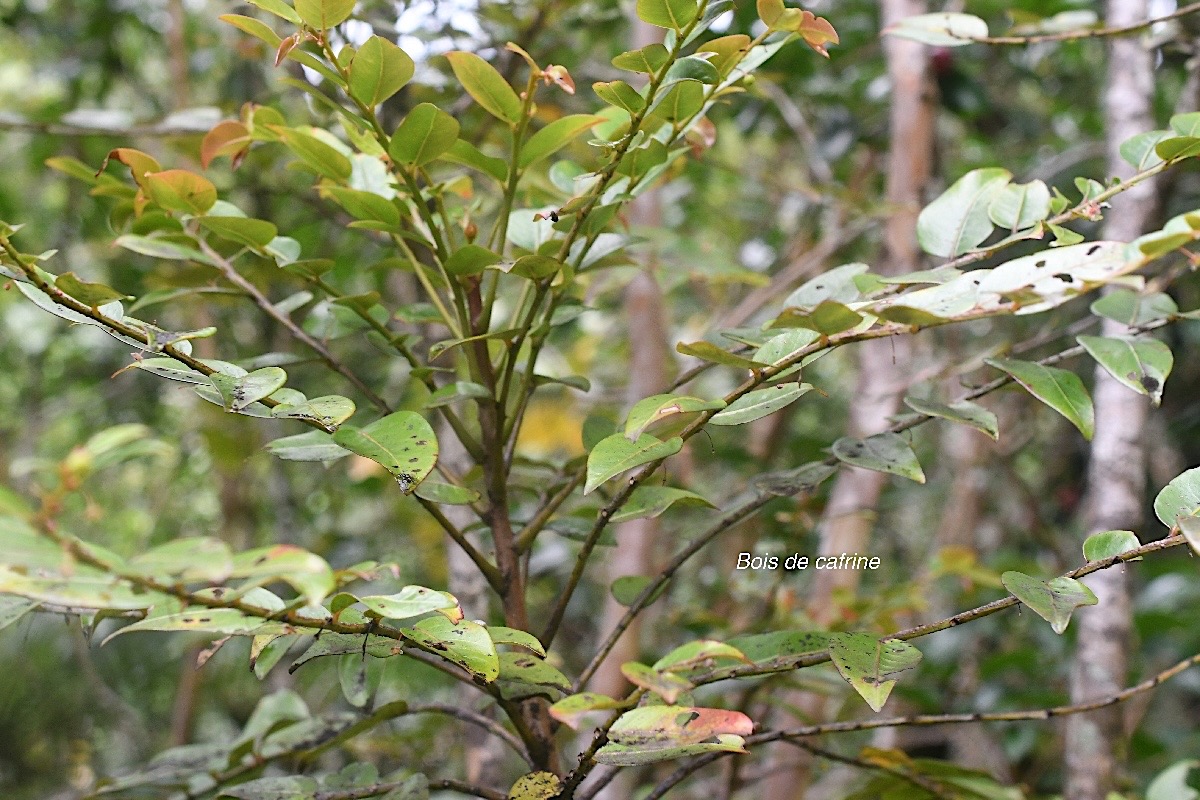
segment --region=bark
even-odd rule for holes
[[[883,254],[876,271],[885,274],[900,274],[918,269],[920,255],[915,236],[916,220],[932,170],[934,146],[935,91],[926,46],[896,37],[885,37],[884,45],[892,99],[889,115],[890,150],[887,173],[886,200],[892,211],[885,225]],[[895,413],[911,372],[907,342],[878,340],[858,344],[859,375],[849,415],[849,434],[862,437],[885,429],[889,415]],[[875,518],[875,510],[887,478],[882,473],[846,468],[839,472],[821,523],[819,551],[821,555],[866,552]],[[852,570],[828,570],[817,574],[809,598],[809,614],[819,623],[828,624],[836,614],[833,600],[836,590],[855,590],[861,574]],[[807,757],[776,770],[765,786],[765,800],[792,800],[803,796],[809,779]],[[883,26],[928,11],[926,0],[884,0],[881,4]],[[799,696],[782,701],[797,703],[803,711],[817,716],[822,712],[822,698]]]
[[[1090,531],[1137,528],[1143,520],[1146,464],[1144,442],[1147,399],[1125,387],[1097,366],[1094,395],[1096,431],[1092,444],[1084,511]],[[1132,624],[1127,572],[1122,568],[1099,572],[1085,580],[1100,602],[1078,613],[1078,644],[1070,676],[1072,702],[1080,702],[1109,693],[1125,685]],[[1153,128],[1153,56],[1136,36],[1111,40],[1104,103],[1107,130],[1108,174],[1127,175],[1132,171],[1119,155],[1118,146],[1130,136]],[[1065,748],[1067,800],[1102,800],[1115,788],[1125,744],[1121,709],[1113,708],[1073,717],[1067,722]],[[1145,182],[1115,199],[1103,231],[1106,239],[1131,240],[1145,231],[1154,213],[1156,190]],[[1108,0],[1106,22],[1111,27],[1145,20],[1149,12],[1147,0]],[[1124,325],[1105,319],[1102,335],[1119,335],[1126,332]]]

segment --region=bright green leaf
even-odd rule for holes
[[[497,70],[477,55],[463,51],[452,51],[446,54],[456,77],[473,99],[488,112],[499,119],[514,124],[519,123],[523,116],[521,100]]]
[[[1079,429],[1086,439],[1091,440],[1094,430],[1094,411],[1091,399],[1080,378],[1072,372],[1031,362],[1008,359],[987,359],[986,363],[1007,373],[1035,397],[1061,414]]]
[[[324,31],[337,25],[349,18],[353,11],[356,0],[295,0],[295,8],[304,23],[319,31]]]
[[[647,23],[659,27],[680,31],[694,19],[698,12],[698,6],[696,0],[637,0],[636,11],[638,18]]]
[[[366,107],[372,108],[385,101],[401,89],[413,77],[415,66],[411,58],[399,47],[390,41],[378,36],[372,36],[358,49],[351,64],[349,74],[349,92]]]
[[[918,218],[917,235],[922,248],[932,255],[949,258],[964,254],[982,243],[993,232],[993,224],[989,215],[989,207],[999,190],[1008,184],[1012,176],[1008,170],[997,168],[972,170],[959,179],[943,194],[923,209]]]
[[[634,442],[629,441],[624,434],[618,433],[609,436],[599,442],[590,452],[587,463],[587,479],[583,493],[588,494],[605,481],[625,471],[650,462],[665,458],[678,452],[682,448],[683,440],[679,437],[674,437],[663,442],[648,434],[643,434]]]
[[[1141,394],[1149,396],[1156,407],[1160,403],[1164,384],[1173,367],[1173,356],[1169,347],[1161,341],[1150,338],[1081,336],[1076,339],[1098,363],[1120,383]]]
[[[1083,543],[1083,555],[1088,562],[1103,561],[1112,557],[1138,548],[1141,544],[1134,532],[1123,530],[1113,530],[1091,534]],[[1139,556],[1136,560],[1142,560]]]
[[[861,633],[837,633],[830,636],[829,651],[831,659],[844,679],[857,691],[874,711],[879,712],[887,700],[899,674],[915,667],[921,661],[922,655],[916,648],[907,642],[891,639],[879,639],[873,635]]]
[[[809,383],[785,383],[749,392],[736,400],[711,418],[708,423],[715,425],[738,425],[750,422],[772,414],[794,402],[813,388]]]
[[[391,138],[389,145],[389,155],[397,163],[418,167],[423,166],[449,151],[458,141],[460,125],[452,116],[431,103],[421,103],[410,111]]]
[[[1009,571],[1002,574],[1001,579],[1005,587],[1021,602],[1051,624],[1053,630],[1060,635],[1066,630],[1074,610],[1079,607],[1098,604],[1097,598],[1087,586],[1072,578],[1058,577],[1046,582],[1016,571]]]
[[[336,444],[380,464],[394,476],[405,494],[410,494],[432,471],[438,456],[438,442],[433,430],[425,419],[412,411],[397,411],[361,429],[345,426],[340,427],[333,437]]]

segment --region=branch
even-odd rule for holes
[[[326,346],[299,327],[288,315],[280,311],[256,286],[238,273],[232,263],[209,245],[204,238],[197,236],[195,238],[204,254],[208,257],[225,278],[249,296],[262,311],[285,328],[292,337],[314,351],[329,368],[341,375],[363,394],[373,405],[386,414],[393,410],[390,405],[377,394],[331,353]]]
[[[1123,27],[1084,29],[1057,33],[1022,36],[981,37],[969,39],[973,42],[995,45],[1024,45],[1040,43],[1070,41],[1097,38],[1122,36],[1140,32],[1161,23],[1186,16],[1200,11],[1200,3],[1192,3],[1177,10],[1170,14]]]
[[[404,786],[407,781],[380,782],[369,786],[340,790],[319,791],[312,795],[313,800],[358,800],[380,796]],[[434,790],[447,790],[470,796],[485,798],[485,800],[503,800],[507,797],[505,793],[453,779],[438,779],[429,781],[429,789]]]
[[[856,767],[863,770],[883,772],[898,778],[919,788],[942,800],[954,800],[944,789],[928,778],[917,774],[911,774],[897,767],[881,762],[873,762],[840,754],[800,740],[783,739],[782,742],[799,748],[820,758]]]
[[[746,744],[762,744],[772,742],[787,742],[791,740],[831,733],[868,730],[877,728],[918,725],[933,725],[995,721],[999,722],[1039,720],[1088,712],[1123,702],[1137,695],[1151,690],[1192,666],[1200,663],[1200,653],[1180,662],[1136,685],[1091,702],[1024,711],[962,714],[927,715],[829,723],[754,735],[746,738]],[[643,800],[659,800],[672,788],[702,768],[728,755],[728,751],[702,755],[683,765],[656,786]]]
[[[925,329],[987,317],[1015,310],[1018,306],[1016,300],[971,311],[951,319],[946,319],[922,326],[888,323],[862,331],[850,330],[829,336],[823,336],[815,342],[792,353],[768,367],[754,372],[752,376],[722,399],[728,405],[814,353],[854,342],[900,335],[908,335]],[[590,557],[610,519],[628,500],[635,490],[643,483],[666,461],[666,457],[644,464],[634,476],[628,479],[608,504],[598,512],[597,519],[584,541],[571,573],[554,606],[541,639],[548,647],[556,634],[572,595],[582,576]],[[1096,205],[1150,178],[1176,162],[1164,162],[1106,190],[1090,200],[1051,218],[1048,223],[1059,224],[1084,215],[1084,206]],[[717,410],[702,411],[678,434],[685,442],[701,430]],[[981,260],[1009,245],[1012,241],[998,244],[990,249],[968,254],[948,262],[944,266],[959,266]],[[963,399],[972,399],[1011,381],[1011,377],[1005,376]],[[911,423],[892,427],[895,432],[904,431],[928,420],[919,416]],[[1143,328],[1147,330],[1165,323],[1160,322]],[[826,463],[837,462],[832,455]],[[1059,360],[1070,356],[1060,353]]]

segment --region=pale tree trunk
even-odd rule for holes
[[[1091,449],[1085,510],[1089,532],[1138,528],[1144,517],[1145,473],[1144,432],[1148,399],[1125,387],[1097,365],[1094,395],[1096,430]],[[1132,624],[1127,572],[1121,568],[1098,572],[1084,580],[1100,600],[1098,605],[1078,612],[1078,642],[1071,672],[1071,700],[1078,703],[1117,691],[1125,686]],[[1153,56],[1136,36],[1111,39],[1104,99],[1109,175],[1128,175],[1133,171],[1119,155],[1119,145],[1134,134],[1153,129]],[[1065,746],[1067,800],[1103,800],[1114,787],[1126,747],[1121,710],[1115,707],[1068,719]],[[1104,238],[1129,241],[1147,230],[1156,204],[1156,191],[1150,183],[1141,183],[1114,200],[1104,228]],[[1122,26],[1142,21],[1149,15],[1148,0],[1107,0],[1107,26]],[[1127,333],[1125,326],[1105,318],[1101,333],[1109,336]]]
[[[929,66],[928,51],[924,45],[897,37],[885,37],[884,44],[891,94],[889,125],[890,147],[885,198],[891,211],[884,230],[884,249],[875,272],[895,275],[918,269],[920,254],[915,236],[916,220],[932,170],[934,146],[935,90]],[[908,343],[902,339],[870,341],[856,345],[859,361],[859,376],[849,411],[849,434],[862,437],[886,429],[888,417],[896,411],[911,374]],[[820,526],[820,555],[867,552],[879,498],[887,479],[882,473],[846,468],[839,472]],[[834,614],[833,595],[839,589],[854,591],[861,575],[853,570],[819,570],[808,601],[810,615],[820,623],[829,624]],[[765,800],[793,800],[804,796],[808,782],[808,760],[794,753],[779,752],[778,757],[791,759],[793,765],[777,764],[765,787]],[[929,11],[926,0],[882,0],[882,26]],[[781,703],[796,703],[807,714],[820,715],[823,704],[821,698],[797,694]]]

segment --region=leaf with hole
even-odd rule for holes
[[[1076,339],[1097,362],[1116,380],[1138,393],[1149,396],[1154,406],[1160,405],[1164,385],[1173,365],[1173,356],[1169,347],[1159,340],[1150,338],[1081,336]]]
[[[1095,595],[1086,585],[1072,578],[1059,577],[1046,581],[1015,571],[1009,571],[1002,574],[1001,579],[1005,587],[1021,602],[1051,624],[1052,630],[1061,635],[1066,629],[1074,610],[1082,606],[1095,605],[1099,602]]]

